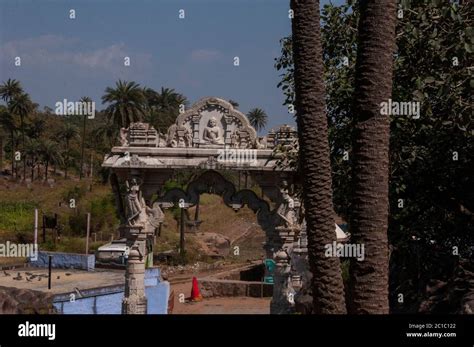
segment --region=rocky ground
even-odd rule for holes
[[[43,314],[54,313],[52,302],[52,294],[45,293],[38,291],[27,289],[21,289],[10,287],[0,287],[0,314]]]

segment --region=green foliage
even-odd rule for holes
[[[105,196],[99,197],[91,201],[90,208],[92,224],[91,226],[92,232],[105,231],[114,231],[117,229],[119,222],[115,206],[115,202],[114,197],[112,193]]]
[[[143,120],[144,114],[145,97],[139,84],[135,82],[130,82],[119,80],[116,84],[115,88],[107,87],[101,101],[105,104],[108,103],[109,105],[105,111],[111,122],[120,128],[123,127],[128,127],[130,123],[131,123]]]
[[[71,199],[74,199],[76,204],[77,205],[81,198],[86,194],[87,190],[86,186],[82,185],[75,185],[74,187],[69,189],[63,193],[63,198],[66,203],[69,204]]]
[[[168,88],[161,88],[160,93],[150,88],[144,88],[143,92],[146,99],[147,114],[145,118],[146,122],[152,125],[160,132],[164,134],[167,130],[175,121],[180,112],[180,107],[187,106],[188,103],[186,97],[172,89]]]
[[[106,234],[109,234],[113,232],[118,228],[119,222],[116,211],[113,194],[109,193],[109,194],[91,198],[86,201],[67,216],[68,224],[68,230],[72,236],[85,236],[87,225],[87,213],[91,212],[91,234],[95,232],[102,232]]]
[[[254,108],[247,113],[247,118],[248,118],[251,125],[258,131],[262,130],[266,126],[268,117],[264,110],[259,108]]]
[[[473,25],[474,12],[472,1],[457,5],[444,1],[402,1],[403,18],[399,18],[397,29],[397,50],[395,54],[393,101],[420,102],[421,107],[419,120],[409,116],[391,116],[390,167],[390,205],[389,236],[392,249],[391,264],[391,292],[405,290],[412,295],[410,299],[415,304],[421,288],[432,278],[447,279],[453,266],[452,246],[458,246],[460,257],[472,257],[474,238],[474,223],[473,176],[474,130],[472,126],[472,51],[474,42]],[[326,5],[322,11],[322,33],[329,130],[333,176],[334,201],[336,212],[346,218],[350,211],[351,153],[351,108],[357,47],[357,29],[358,11],[351,1],[342,6]],[[291,38],[283,38],[282,43],[282,56],[276,59],[275,67],[282,72],[280,86],[284,92],[286,104],[291,103],[294,97],[292,74]],[[348,154],[349,160],[344,160],[344,153]],[[399,198],[404,201],[401,209]]]
[[[28,230],[33,230],[33,221],[34,209],[37,207],[35,203],[29,202],[10,202],[0,201],[0,230],[19,230],[23,231]]]

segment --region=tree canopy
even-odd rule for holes
[[[470,57],[474,46],[473,7],[471,1],[457,5],[442,1],[403,0],[398,11],[397,37],[392,100],[402,102],[420,102],[420,117],[395,115],[391,116],[390,161],[390,209],[389,236],[391,251],[391,310],[407,310],[397,304],[396,292],[405,292],[415,307],[423,297],[423,289],[432,278],[446,279],[459,259],[473,257],[474,231],[474,200],[469,188],[474,186],[473,164],[472,89],[474,82]],[[359,12],[355,0],[340,6],[325,5],[322,10],[322,32],[327,106],[333,178],[334,200],[336,212],[347,218],[350,211],[351,145],[352,118],[351,109],[353,99],[355,60],[357,49],[357,28]],[[285,96],[284,104],[293,104],[294,98],[293,63],[290,36],[281,39],[281,56],[275,59],[275,67],[281,74],[280,86]]]

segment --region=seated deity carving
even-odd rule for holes
[[[224,144],[224,140],[222,136],[220,127],[217,124],[217,120],[213,117],[209,119],[208,126],[204,129],[203,134],[203,139],[205,143],[221,145]]]

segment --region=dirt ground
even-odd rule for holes
[[[104,270],[96,269],[96,271],[91,272],[76,270],[52,269],[52,288],[48,291],[48,269],[40,268],[24,268],[12,270],[0,270],[0,286],[11,287],[22,289],[28,289],[52,293],[65,293],[74,291],[76,287],[79,290],[119,284],[124,284],[124,270]]]
[[[174,306],[172,314],[270,314],[270,304],[271,298],[230,297],[207,298],[199,302],[189,302],[187,299],[185,303],[179,302],[179,297],[181,293],[187,298],[191,295],[192,282],[191,280],[187,282],[176,284],[171,283],[171,290],[174,291]]]

